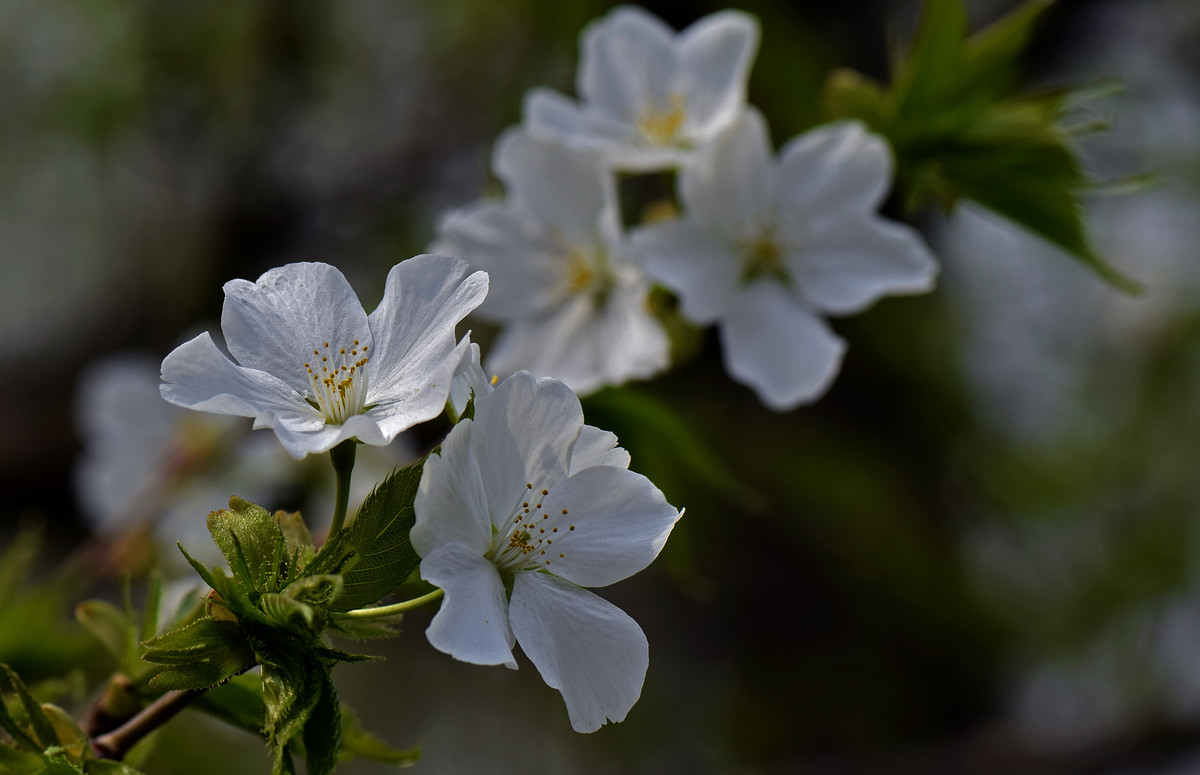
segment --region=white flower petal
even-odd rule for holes
[[[699,152],[693,164],[686,165],[680,175],[679,186],[689,222],[703,224],[707,231],[723,234],[735,240],[757,237],[764,227],[773,225],[777,173],[772,159],[770,139],[765,121],[758,111],[749,108],[730,130]]]
[[[544,512],[552,517],[544,523],[557,530],[548,547],[549,571],[574,583],[590,587],[606,586],[633,575],[648,566],[658,554],[680,516],[679,512],[667,503],[662,493],[644,476],[625,469],[609,466],[597,466],[584,469],[552,488],[542,500]]]
[[[802,222],[811,221],[821,216],[871,212],[880,204],[891,185],[892,164],[891,153],[885,141],[856,122],[840,122],[811,130],[791,141],[781,150],[779,162],[780,211],[783,219],[796,218]]]
[[[482,369],[479,345],[471,341],[468,349],[462,358],[452,378],[449,400],[455,414],[461,416],[472,396],[481,397],[491,392],[495,388]]]
[[[584,425],[571,450],[569,474],[573,475],[586,468],[597,466],[613,466],[627,469],[631,461],[629,453],[618,445],[618,439],[615,434],[590,425]]]
[[[433,454],[426,459],[414,504],[416,520],[410,536],[413,547],[423,558],[448,543],[459,543],[483,556],[492,538],[492,526],[488,514],[488,503],[476,457],[469,447],[473,422],[465,420],[456,425],[442,442],[440,454]]]
[[[777,411],[785,411],[817,398],[828,388],[838,370],[845,347],[844,342],[833,334],[822,320],[806,309],[777,282],[765,278],[743,289],[722,324],[720,331],[726,367],[732,376],[753,388],[764,404]]]
[[[593,109],[585,107],[563,95],[545,88],[533,88],[526,93],[522,106],[523,123],[533,135],[560,142],[580,150],[609,151],[623,143],[632,141],[630,127]]]
[[[649,273],[679,296],[683,316],[695,323],[708,324],[723,316],[738,290],[742,273],[741,260],[729,245],[690,221],[676,221],[644,226],[634,231],[631,237],[634,249],[646,257]]]
[[[385,417],[379,417],[380,425],[392,437],[411,425],[433,418],[442,412],[449,392],[451,379],[461,357],[456,347],[455,325],[480,303],[487,293],[488,275],[479,271],[468,276],[469,266],[464,260],[441,256],[421,255],[399,263],[389,273],[382,302],[368,318],[375,343],[367,368],[369,377],[366,404],[388,404]]]
[[[735,122],[745,103],[745,93],[751,65],[758,48],[759,28],[756,18],[748,14],[736,11],[723,11],[702,18],[680,34],[678,44],[679,90],[685,98],[687,114],[685,125],[688,136],[695,142],[708,141]]]
[[[229,351],[240,365],[270,373],[300,391],[308,390],[310,378],[305,365],[315,359],[314,349],[322,350],[326,341],[334,348],[347,347],[356,339],[371,346],[367,317],[355,293],[339,270],[323,263],[293,263],[267,271],[254,283],[244,280],[232,280],[224,285],[225,300],[222,312],[222,328]]]
[[[591,243],[595,240],[597,215],[615,198],[610,174],[601,168],[601,156],[537,137],[526,130],[514,129],[504,133],[497,142],[493,157],[493,166],[498,177],[504,182],[510,201],[518,208],[529,214],[542,228],[550,230],[566,244]]]
[[[559,279],[558,265],[561,261],[561,252],[549,242],[543,228],[510,204],[483,200],[444,215],[438,227],[439,240],[430,248],[436,252],[463,258],[475,269],[489,272],[489,288],[487,296],[478,309],[479,316],[504,321],[535,314],[551,305]]]
[[[475,664],[490,665],[503,664],[512,669],[517,667],[512,651],[514,637],[508,621],[508,606],[505,589],[498,571],[491,562],[461,544],[449,543],[423,558],[420,568],[422,577],[443,589],[445,596],[440,608],[426,631],[427,639],[437,649],[459,660]]]
[[[254,369],[236,365],[216,347],[209,333],[205,332],[176,348],[162,362],[161,396],[172,404],[199,411],[255,418],[259,427],[271,427],[275,413],[284,412],[310,418],[314,424],[324,425],[324,420],[295,390],[273,375]]]
[[[655,16],[639,8],[624,5],[587,26],[581,36],[581,56],[576,85],[580,97],[615,119],[632,125],[649,102],[660,103],[666,101],[675,67],[674,31]]]
[[[531,484],[535,489],[548,487],[566,478],[571,447],[583,425],[583,414],[577,397],[561,382],[554,380],[536,380],[527,372],[518,372],[499,385],[493,392],[478,399],[471,437],[471,447],[477,459],[492,518],[497,527],[507,529],[509,520],[528,491],[526,485]]]
[[[664,331],[646,308],[646,288],[627,287],[614,289],[600,305],[588,296],[576,295],[569,298],[552,311],[539,317],[515,322],[506,329],[493,347],[488,363],[490,370],[502,374],[524,369],[561,380],[576,392],[585,395],[603,386],[651,376],[664,369],[669,362],[669,344]]]
[[[510,607],[511,625],[521,646],[548,685],[559,690],[564,698],[573,730],[592,733],[607,721],[621,722],[639,698],[648,664],[648,644],[642,631],[635,621],[617,607],[588,591],[549,574],[523,573],[516,576]]]
[[[858,215],[828,221],[820,233],[813,235],[803,249],[789,253],[785,258],[789,273],[803,296],[818,308],[834,314],[846,314],[861,311],[883,295],[926,292],[932,289],[938,268],[937,262],[917,232],[910,227],[870,215]]]

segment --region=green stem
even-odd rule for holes
[[[351,473],[354,465],[357,443],[353,440],[346,440],[330,450],[331,459],[336,475],[336,485],[335,508],[327,540],[332,540],[342,529],[345,523],[350,490]]]
[[[357,609],[344,612],[342,616],[358,619],[364,619],[381,618],[403,613],[413,610],[429,603],[435,602],[443,596],[443,590],[439,588],[417,598],[389,605],[371,608]]]

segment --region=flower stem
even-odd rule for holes
[[[340,615],[357,619],[364,619],[381,618],[407,612],[436,601],[444,595],[443,590],[439,588],[417,598],[389,605],[370,608],[356,609],[345,612]]]
[[[332,540],[342,529],[345,523],[350,489],[351,474],[354,465],[357,442],[353,440],[346,440],[330,450],[331,459],[336,475],[336,485],[335,508],[327,540]]]
[[[207,689],[190,689],[165,693],[125,723],[113,731],[95,738],[91,742],[92,749],[103,758],[119,761],[142,739],[174,716],[197,697],[204,693]]]

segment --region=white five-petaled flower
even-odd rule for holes
[[[633,246],[647,257],[650,272],[680,296],[682,315],[697,324],[719,323],[726,369],[737,379],[751,386],[766,405],[781,412],[821,396],[836,374],[846,345],[829,330],[821,315],[857,313],[885,294],[926,292],[932,287],[938,266],[915,230],[879,217],[875,211],[891,184],[891,157],[885,142],[856,123],[840,123],[817,128],[792,140],[773,160],[767,130],[761,115],[750,109],[730,132],[708,148],[678,178],[685,214],[680,219],[641,227],[632,234]]]
[[[443,256],[418,256],[395,265],[387,277],[383,300],[368,317],[344,276],[334,267],[319,263],[297,263],[270,270],[255,283],[236,279],[226,284],[221,326],[233,361],[219,350],[207,332],[178,347],[163,361],[161,394],[171,403],[197,410],[255,418],[254,428],[273,428],[286,450],[296,459],[329,449],[348,438],[374,445],[387,445],[402,431],[443,412],[452,377],[468,344],[465,338],[456,348],[454,327],[487,295],[488,278],[484,273],[469,274],[467,262]]]
[[[530,91],[523,108],[525,123],[532,132],[578,147],[600,149],[613,168],[644,171],[679,165],[693,149],[711,141],[736,121],[745,104],[746,83],[759,38],[758,22],[751,15],[728,10],[705,17],[678,34],[654,16],[636,7],[623,6],[588,26],[581,35],[581,57],[576,86],[582,105],[545,88]]]
[[[504,376],[524,368],[538,375],[556,377],[581,394],[632,379],[649,377],[667,367],[670,352],[666,335],[646,304],[651,284],[641,265],[631,258],[622,239],[613,181],[593,153],[576,151],[518,130],[509,130],[497,142],[493,163],[497,175],[506,185],[508,197],[502,202],[483,200],[445,215],[438,226],[440,238],[431,249],[458,255],[491,275],[491,291],[477,313],[504,326],[486,361],[489,371]]]
[[[410,539],[422,558],[421,576],[445,590],[445,600],[426,633],[431,645],[453,657],[476,664],[517,666],[511,649],[517,641],[548,684],[562,692],[574,730],[591,733],[609,720],[622,721],[639,696],[648,664],[648,644],[640,628],[627,614],[582,587],[606,586],[642,570],[656,557],[680,515],[645,477],[628,470],[629,457],[612,434],[584,424],[579,401],[563,383],[519,372],[476,401],[474,420],[461,420],[442,443],[440,454],[428,457],[415,501],[416,523]]]

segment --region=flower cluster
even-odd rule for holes
[[[512,648],[518,641],[548,684],[562,691],[574,729],[589,732],[624,717],[639,697],[648,663],[648,644],[633,619],[583,587],[608,585],[644,569],[658,554],[680,514],[646,478],[628,470],[630,459],[612,434],[584,424],[578,397],[563,382],[519,372],[497,386],[483,376],[477,344],[454,338],[454,325],[484,297],[489,281],[482,271],[469,275],[462,260],[428,254],[401,262],[390,272],[382,304],[368,317],[339,271],[325,264],[292,264],[269,271],[256,282],[228,282],[222,324],[233,362],[218,350],[207,332],[180,346],[163,361],[161,393],[170,402],[205,411],[255,417],[255,427],[272,427],[286,450],[298,458],[346,443],[386,444],[407,427],[448,410],[457,423],[436,452],[427,458],[412,505],[417,518],[410,535],[424,579],[442,588],[446,600],[427,632],[433,646],[464,661],[517,667]]]
[[[753,388],[768,407],[783,411],[821,396],[836,375],[846,345],[827,326],[822,315],[857,313],[884,294],[924,292],[932,287],[937,264],[915,232],[875,214],[891,183],[891,155],[884,141],[849,121],[818,128],[792,141],[773,159],[766,123],[746,101],[747,82],[760,35],[755,18],[735,10],[712,14],[678,34],[644,10],[621,6],[583,31],[575,100],[545,89],[533,89],[524,100],[523,123],[498,139],[492,167],[508,192],[504,202],[484,200],[444,215],[434,250],[460,256],[491,273],[494,292],[478,313],[503,328],[486,365],[500,375],[522,369],[559,378],[580,393],[656,374],[668,366],[669,342],[647,300],[655,282],[678,295],[682,316],[695,325],[718,324],[728,372]],[[676,170],[680,213],[669,221],[645,224],[628,233],[621,227],[614,175]]]

